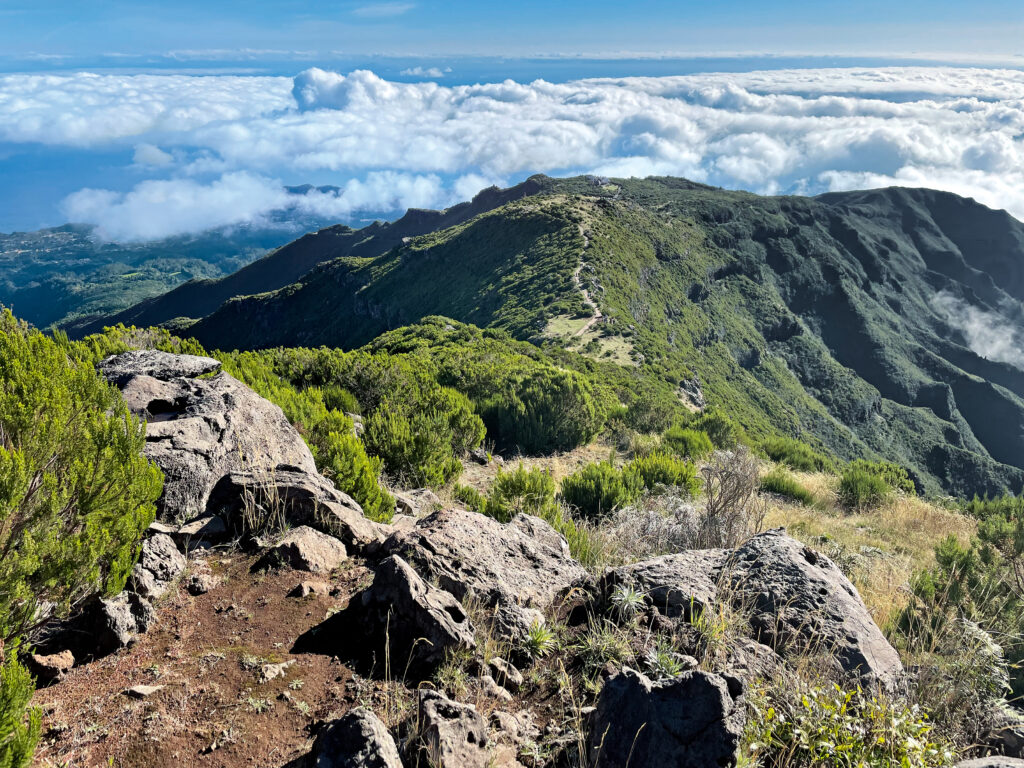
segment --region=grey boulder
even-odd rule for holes
[[[99,371],[110,381],[117,383],[136,375],[143,375],[163,381],[169,381],[176,378],[195,378],[220,371],[221,361],[208,357],[170,353],[154,350],[134,350],[106,358],[98,366]]]
[[[607,681],[601,691],[591,724],[588,746],[591,763],[595,768],[621,768],[627,765],[681,768],[700,768],[734,766],[745,721],[744,706],[740,697],[742,685],[736,680],[701,671],[686,672],[671,680],[655,683],[642,674],[627,668]]]
[[[543,609],[576,584],[590,579],[585,569],[569,555],[563,539],[544,521],[529,517],[506,524],[475,512],[457,509],[437,511],[420,521],[412,531],[398,531],[385,542],[384,549],[388,554],[398,554],[416,565],[420,571],[460,599],[472,594],[490,604],[505,602]]]
[[[754,536],[735,551],[727,566],[732,600],[747,611],[757,640],[772,648],[784,657],[793,653],[818,653],[836,666],[836,670],[869,686],[879,685],[886,689],[896,688],[903,678],[903,668],[896,650],[891,646],[873,620],[855,588],[832,561],[789,536],[780,528]]]
[[[242,470],[271,473],[283,464],[316,475],[315,462],[306,444],[277,407],[223,371],[209,378],[196,378],[211,366],[194,362],[206,359],[147,352],[130,352],[104,360],[99,369],[121,388],[125,401],[134,414],[147,420],[145,454],[164,470],[164,492],[158,504],[158,516],[164,520],[182,521],[204,514],[212,488],[229,472]]]
[[[133,590],[145,598],[156,599],[164,595],[172,583],[185,571],[186,559],[180,552],[171,537],[159,532],[145,540],[142,545],[140,559],[133,568],[131,581]]]
[[[256,568],[289,567],[294,569],[320,574],[329,573],[341,565],[347,558],[345,546],[337,539],[307,526],[301,526],[286,533],[257,563]]]
[[[320,732],[315,740],[307,762],[310,768],[402,768],[402,763],[394,740],[383,723],[368,709],[360,707],[347,713],[342,717],[327,724]]]
[[[323,476],[302,469],[281,466],[271,474],[241,470],[230,472],[220,480],[210,496],[210,507],[237,524],[246,510],[259,510],[263,513],[274,510],[279,517],[294,525],[307,525],[336,537],[353,550],[368,555],[376,553],[391,529],[366,518],[360,505],[348,495],[338,490]]]
[[[486,722],[473,706],[452,701],[443,694],[434,690],[420,689],[419,696],[418,725],[415,743],[424,760],[419,763],[446,768],[487,768],[490,758],[488,748],[488,731]]]
[[[474,629],[460,603],[450,594],[427,583],[401,558],[391,555],[379,565],[371,585],[353,597],[344,610],[331,616],[300,639],[297,650],[312,650],[338,656],[345,655],[368,661],[375,657],[375,669],[383,671],[389,658],[392,670],[427,675],[443,662],[450,651],[475,649]]]
[[[1000,756],[990,756],[962,761],[955,764],[954,768],[1024,768],[1024,759],[1015,758]]]
[[[643,591],[650,602],[660,612],[670,617],[681,617],[691,621],[696,614],[718,603],[718,576],[732,551],[723,549],[695,550],[660,556],[636,563],[609,570],[602,579],[603,590],[607,596],[618,586],[627,586]]]

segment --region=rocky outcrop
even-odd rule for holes
[[[168,353],[156,350],[133,350],[107,358],[98,365],[99,371],[111,382],[120,385],[135,376],[141,375],[164,381],[180,378],[195,378],[220,371],[221,361],[208,357]]]
[[[417,762],[414,757],[413,763],[457,768],[486,768],[489,764],[488,731],[486,722],[473,706],[452,701],[443,694],[429,689],[420,689],[419,695],[418,724],[415,743],[423,759]]]
[[[398,513],[418,518],[426,516],[442,506],[441,501],[433,491],[428,488],[421,488],[408,491],[398,492],[393,492]]]
[[[627,585],[644,592],[651,604],[664,614],[671,617],[682,617],[689,621],[697,614],[718,602],[718,577],[731,554],[731,550],[713,549],[709,550],[695,550],[661,556],[610,570],[604,576],[602,582],[604,593],[609,595],[617,585]]]
[[[820,653],[838,666],[837,672],[859,678],[864,684],[895,688],[902,678],[903,668],[898,655],[874,622],[855,588],[832,561],[789,536],[781,528],[756,535],[734,552],[727,567],[732,600],[748,613],[757,639],[783,655],[806,652]]]
[[[186,566],[186,559],[179,551],[171,537],[165,534],[158,533],[145,540],[142,545],[140,559],[133,568],[131,578],[131,588],[141,596],[152,600],[163,596],[174,581],[180,577]]]
[[[83,654],[87,656],[99,656],[106,655],[126,646],[133,642],[138,635],[146,631],[155,620],[155,611],[148,601],[137,594],[125,591],[109,599],[98,599],[85,609],[80,626],[86,629],[87,633],[80,641],[87,644]]]
[[[402,768],[402,763],[394,740],[383,723],[369,710],[363,707],[358,707],[326,725],[318,734],[307,761],[308,768]]]
[[[384,543],[385,552],[400,555],[416,565],[420,572],[460,599],[472,594],[490,604],[513,603],[543,609],[574,585],[589,580],[586,570],[570,556],[563,539],[544,521],[529,517],[506,524],[474,512],[449,508],[422,519],[414,530],[396,532]]]
[[[368,555],[375,554],[390,532],[389,528],[365,518],[359,504],[346,494],[339,491],[323,476],[297,468],[279,467],[272,473],[244,471],[233,471],[224,476],[211,493],[209,505],[211,510],[219,511],[227,520],[239,521],[247,509],[273,510],[282,518],[295,525],[306,525],[336,537],[353,550]]]
[[[822,655],[833,663],[837,674],[851,677],[864,684],[893,688],[901,681],[903,669],[897,653],[878,628],[854,587],[833,562],[787,535],[782,528],[756,535],[736,550],[701,550],[663,556],[607,571],[602,581],[607,595],[616,584],[626,583],[644,591],[652,605],[667,616],[691,619],[691,610],[728,602],[749,617],[756,643],[742,649],[731,666],[735,671],[769,670],[778,662],[771,650],[783,656],[808,652]]]
[[[990,756],[962,761],[956,764],[953,768],[1024,768],[1024,759],[1013,758],[1001,756]]]
[[[330,617],[300,639],[297,650],[309,650],[366,660],[367,654],[377,654],[378,672],[384,671],[386,650],[394,669],[408,670],[411,675],[426,675],[444,661],[450,651],[475,648],[474,630],[460,603],[450,594],[427,583],[400,557],[390,556],[381,563],[370,586],[352,598],[346,609]]]
[[[301,526],[286,533],[256,564],[255,569],[285,567],[319,574],[328,573],[340,566],[347,557],[345,546],[337,539],[307,526]]]
[[[204,514],[210,493],[218,482],[231,471],[273,472],[278,466],[289,466],[316,476],[316,468],[309,449],[278,408],[223,371],[209,378],[196,378],[220,367],[213,359],[146,351],[125,353],[102,361],[100,371],[120,388],[131,411],[147,421],[145,454],[164,470],[164,491],[157,508],[161,519],[185,520]]]
[[[620,673],[609,679],[602,689],[591,724],[588,748],[593,768],[621,768],[626,765],[647,766],[672,766],[676,768],[706,768],[710,766],[735,766],[745,720],[740,681],[705,672],[690,671],[668,681],[655,683],[639,672],[624,668]]]

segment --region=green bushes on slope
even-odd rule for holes
[[[766,492],[777,494],[797,501],[807,506],[814,506],[817,501],[814,495],[802,485],[790,474],[781,468],[777,468],[760,479],[760,490]]]
[[[876,462],[861,459],[848,463],[840,477],[839,492],[840,502],[849,509],[870,509],[886,503],[895,491],[911,494],[915,493],[915,486],[904,468],[888,462]]]
[[[761,447],[764,452],[769,458],[794,470],[808,472],[831,471],[834,467],[833,462],[826,456],[814,450],[807,444],[791,438],[779,437],[769,438],[762,442]]]
[[[674,425],[664,433],[662,437],[663,443],[676,454],[682,457],[696,460],[704,457],[714,451],[714,446],[706,432]]]
[[[663,453],[654,453],[648,456],[637,457],[623,467],[622,474],[636,479],[634,481],[647,490],[652,490],[659,486],[673,487],[682,490],[687,496],[694,496],[699,492],[701,484],[694,464]],[[627,485],[632,487],[635,483],[631,480]]]
[[[161,472],[143,457],[144,429],[128,410],[118,392],[99,377],[89,361],[77,360],[68,354],[66,339],[53,339],[22,325],[6,310],[0,317],[0,490],[0,766],[21,766],[30,759],[38,733],[38,715],[26,712],[32,681],[15,660],[20,644],[39,630],[41,613],[57,619],[94,594],[113,594],[123,587],[137,558],[139,541],[153,518],[162,483]]]

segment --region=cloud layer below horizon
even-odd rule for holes
[[[63,202],[69,219],[95,224],[108,238],[148,239],[256,221],[281,208],[345,219],[359,212],[447,206],[492,183],[509,184],[537,171],[555,175],[587,172],[613,176],[677,175],[712,184],[770,194],[818,192],[885,185],[927,186],[957,192],[1024,218],[1024,71],[914,67],[877,69],[811,69],[664,77],[446,86],[433,82],[397,84],[364,70],[345,75],[312,68],[292,78],[164,75],[11,75],[0,77],[0,146],[17,153],[19,145],[56,146],[87,153],[123,150],[139,179],[123,190],[82,188]],[[328,177],[341,191],[288,196],[281,186]]]

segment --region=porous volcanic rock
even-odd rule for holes
[[[384,724],[369,709],[359,707],[350,711],[340,718],[329,723],[319,732],[306,762],[309,768],[403,768],[395,742]]]
[[[988,757],[976,758],[956,763],[954,768],[1024,768],[1024,759],[1014,758],[1002,756],[990,756]]]
[[[288,522],[294,525],[306,525],[336,537],[352,550],[368,555],[375,554],[391,531],[390,527],[375,522],[365,517],[360,505],[348,495],[338,490],[322,475],[299,468],[280,466],[272,473],[244,471],[231,471],[222,478],[210,495],[209,507],[235,523],[235,528],[247,509],[273,509]]]
[[[157,506],[160,519],[182,521],[204,514],[212,488],[229,472],[243,470],[271,473],[283,464],[315,476],[318,472],[307,445],[277,407],[223,371],[209,378],[195,378],[212,370],[212,359],[147,352],[129,352],[106,359],[99,369],[120,387],[131,412],[147,420],[145,455],[161,467],[165,477],[163,494]]]
[[[256,569],[268,567],[290,567],[294,569],[320,574],[327,573],[337,568],[347,557],[345,546],[338,539],[307,526],[299,526],[285,534],[276,545],[269,549],[256,565]]]
[[[155,350],[135,350],[108,357],[98,364],[98,369],[109,381],[118,384],[136,375],[148,376],[163,381],[168,381],[178,378],[196,378],[219,371],[221,367],[220,361],[209,357],[171,353]]]
[[[346,608],[307,632],[297,643],[296,651],[311,650],[338,656],[377,662],[376,670],[383,671],[388,653],[392,665],[413,674],[427,675],[443,662],[450,651],[475,649],[474,630],[462,606],[451,594],[424,581],[409,564],[397,556],[390,556],[380,563],[370,586],[353,597]]]
[[[420,572],[460,599],[472,594],[490,604],[505,602],[543,609],[574,585],[589,582],[589,576],[586,570],[570,556],[562,538],[544,521],[534,518],[506,524],[475,512],[457,509],[448,509],[436,512],[421,520],[413,530],[396,532],[383,544],[386,552],[399,555],[416,565]]]
[[[873,620],[855,588],[831,560],[787,535],[781,528],[755,535],[734,552],[727,566],[732,601],[749,614],[756,639],[783,655],[805,652],[820,653],[838,666],[840,671],[857,678],[866,685],[880,685],[888,690],[899,685],[904,671],[898,655]]]
[[[419,697],[418,727],[416,745],[423,755],[427,764],[463,768],[487,768],[489,764],[488,731],[486,722],[472,705],[454,702],[438,691],[423,689],[418,691]]]
[[[707,768],[711,766],[734,766],[745,721],[744,706],[741,699],[742,684],[738,680],[702,671],[685,672],[669,681],[655,683],[639,672],[626,668],[606,682],[601,691],[591,724],[588,746],[594,768],[620,768],[627,765],[684,768]]]
[[[652,605],[662,613],[672,618],[681,616],[688,620],[705,609],[716,604],[718,596],[718,577],[732,551],[724,549],[694,550],[661,556],[606,571],[601,584],[606,595],[619,585],[627,585],[643,591]]]
[[[145,598],[156,599],[162,596],[170,586],[184,571],[187,563],[186,559],[180,552],[171,537],[159,532],[145,540],[142,545],[140,559],[133,568],[131,576],[132,589]]]

